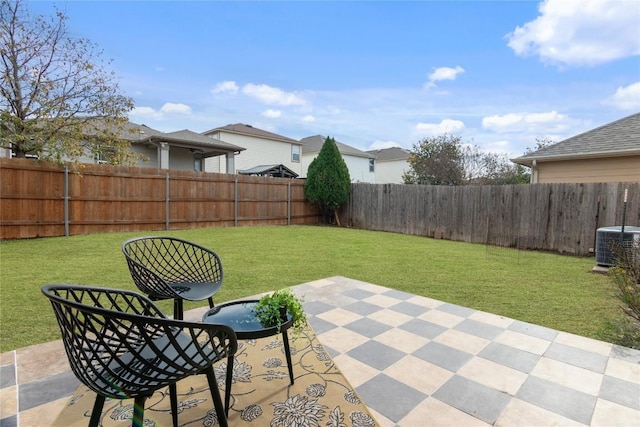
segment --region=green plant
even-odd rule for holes
[[[338,208],[344,205],[348,202],[350,191],[350,181],[349,170],[342,156],[334,139],[330,137],[327,137],[317,157],[313,159],[309,166],[306,180],[304,186],[305,197],[312,203],[316,204],[329,221],[332,214],[339,227],[340,223],[338,213]]]
[[[286,318],[287,311],[292,319],[292,328],[298,332],[307,325],[307,318],[302,305],[302,301],[289,289],[282,289],[269,294],[262,296],[255,308],[257,317],[265,327],[277,326],[279,333],[283,322]]]

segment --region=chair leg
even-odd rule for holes
[[[214,306],[214,302],[212,297],[209,297],[208,300],[210,308],[213,308]]]
[[[179,320],[183,320],[183,300],[179,298],[175,298],[177,299],[174,299],[174,319]]]
[[[287,331],[283,331],[282,336],[283,334],[283,341],[285,352],[285,354],[288,366],[290,380],[290,384],[293,385],[294,383],[294,378],[292,362],[291,357],[290,346]]]
[[[173,425],[174,427],[178,427],[178,418],[177,389],[177,385],[174,383],[169,386],[170,403]]]
[[[135,398],[133,411],[132,423],[132,427],[143,427],[144,419],[144,408],[145,402],[147,398],[146,396],[140,396]]]
[[[211,364],[205,371],[207,378],[217,416],[221,427],[228,427],[227,416],[225,409],[223,405],[220,393],[217,382],[215,376],[214,370]]]
[[[228,417],[229,410],[231,391],[232,382],[233,376],[234,356],[232,355],[227,358],[227,368],[225,386],[225,413]]]
[[[105,401],[105,396],[97,394],[93,408],[91,417],[89,423],[89,427],[98,427],[100,420],[102,411]]]

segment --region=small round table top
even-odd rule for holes
[[[257,319],[255,307],[259,300],[241,300],[217,305],[206,312],[203,316],[202,321],[206,323],[227,325],[232,328],[236,334],[237,338],[242,340],[249,339],[256,339],[270,336],[284,332],[291,327],[293,319],[287,311],[287,320],[283,322],[279,328],[276,326],[266,327]]]

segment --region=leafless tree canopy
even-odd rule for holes
[[[114,73],[107,70],[109,63],[99,59],[102,54],[90,40],[71,38],[67,31],[67,16],[56,10],[55,16],[31,16],[23,0],[0,0],[0,57],[1,61],[0,78],[0,145],[4,148],[11,148],[17,157],[37,156],[41,159],[78,161],[81,155],[108,155],[108,160],[114,163],[127,163],[130,159],[128,143],[120,138],[120,124],[126,120],[126,113],[133,108],[133,100],[120,93]]]

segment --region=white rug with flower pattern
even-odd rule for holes
[[[293,339],[293,333],[289,334],[295,380],[294,385],[289,386],[289,378],[281,335],[249,341],[239,341],[234,366],[232,392],[228,422],[230,426],[311,427],[373,427],[377,424],[356,392],[333,362],[330,356],[318,341],[311,327],[307,328]],[[197,375],[178,382],[179,426],[219,426],[205,375]],[[81,385],[54,422],[54,426],[87,426],[96,394]],[[161,390],[146,401],[144,426],[171,426],[171,417],[168,390]],[[133,400],[106,400],[101,421],[102,426],[129,426],[133,409]],[[226,360],[214,366],[221,393],[224,401],[224,382],[226,370]]]

